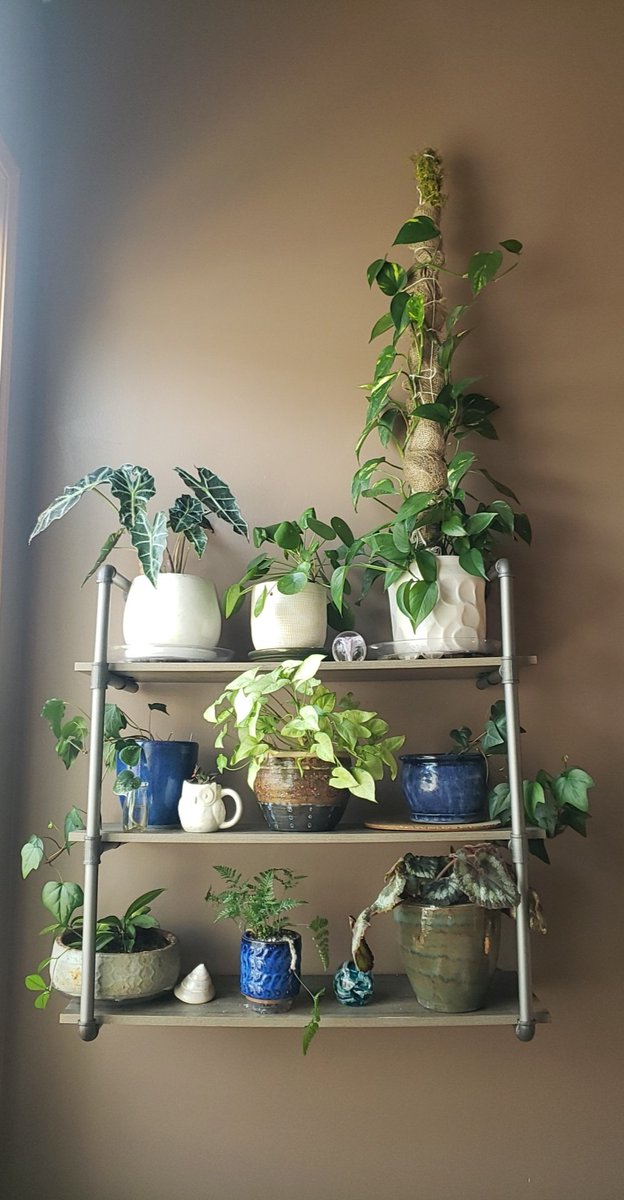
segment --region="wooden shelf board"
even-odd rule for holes
[[[181,829],[156,827],[142,831],[123,832],[118,823],[104,823],[101,836],[103,844],[181,845],[268,844],[276,843],[312,845],[373,844],[388,843],[407,844],[414,843],[427,844],[470,843],[488,841],[508,841],[512,830],[507,827],[451,833],[443,830],[424,832],[417,829],[402,831],[381,831],[358,827],[346,827],[323,833],[274,832],[267,827],[253,829],[237,826],[233,829],[212,833],[187,833]],[[70,834],[70,842],[84,842],[85,830],[77,830]],[[526,835],[532,839],[544,839],[544,830],[528,829]]]
[[[329,660],[320,664],[318,674],[322,679],[349,682],[392,681],[396,683],[438,679],[476,678],[482,674],[496,672],[501,666],[501,657],[486,657],[404,660],[374,660],[352,663],[340,663]],[[264,662],[256,664],[245,661],[224,663],[134,662],[114,662],[109,664],[111,671],[131,678],[140,683],[225,683],[257,664],[262,670],[270,670],[280,664]],[[519,656],[516,660],[518,667],[536,665],[536,656]],[[79,673],[90,674],[93,666],[88,662],[76,662],[74,670]]]
[[[363,1008],[350,1008],[340,1005],[333,996],[330,977],[306,977],[306,982],[314,992],[325,985],[326,993],[321,1006],[321,1029],[351,1027],[382,1029],[386,1028],[514,1025],[518,1019],[517,979],[515,973],[499,971],[495,974],[486,1008],[476,1012],[451,1014],[433,1012],[419,1006],[405,975],[380,975],[375,977],[375,993],[371,1004]],[[215,977],[217,997],[210,1004],[186,1005],[172,995],[146,1002],[124,1006],[109,1002],[96,1002],[96,1019],[102,1024],[183,1027],[230,1027],[256,1029],[283,1027],[300,1028],[307,1024],[310,1014],[309,998],[303,992],[294,1002],[290,1012],[260,1017],[246,1009],[239,991],[238,976]],[[60,1023],[76,1025],[79,1020],[79,1000],[72,1000],[59,1017]],[[535,1021],[542,1023],[550,1021],[550,1013],[535,999]]]

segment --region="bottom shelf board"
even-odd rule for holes
[[[376,975],[374,1000],[365,1008],[350,1008],[339,1004],[333,996],[330,976],[305,977],[307,985],[315,992],[324,986],[326,993],[321,1005],[322,1028],[341,1027],[380,1028],[515,1025],[518,1019],[517,975],[513,972],[497,971],[492,982],[487,1007],[475,1012],[449,1014],[429,1011],[418,1004],[405,975]],[[217,995],[211,1003],[199,1005],[187,1005],[170,995],[145,1002],[123,1006],[110,1002],[96,1002],[95,1015],[100,1024],[185,1027],[230,1027],[263,1029],[277,1027],[304,1027],[310,1018],[310,1003],[306,993],[301,993],[288,1013],[259,1016],[245,1008],[239,989],[239,976],[221,976],[214,979]],[[74,999],[60,1015],[60,1024],[79,1024],[79,1001]],[[535,1020],[541,1023],[550,1021],[550,1013],[534,998]]]

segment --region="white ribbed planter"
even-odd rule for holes
[[[415,653],[427,658],[447,653],[476,652],[486,636],[485,581],[468,573],[460,566],[458,557],[450,555],[438,556],[438,583],[440,596],[432,612],[414,630],[410,619],[399,610],[396,600],[396,592],[401,583],[410,578],[420,580],[421,576],[416,564],[388,589],[393,640],[397,642],[409,642]]]
[[[143,574],[133,580],[126,602],[123,618],[123,633],[127,656],[138,658],[148,658],[162,648],[181,651],[191,648],[205,651],[213,649],[218,645],[221,629],[221,614],[214,584],[210,581],[188,574],[160,573],[155,588]]]
[[[327,632],[327,590],[320,584],[308,583],[301,592],[291,595],[285,595],[278,591],[276,582],[255,584],[251,594],[251,637],[256,650],[308,648],[318,648],[324,645]],[[262,589],[268,592],[263,609],[258,616],[254,616],[254,608]]]
[[[179,977],[181,961],[180,943],[175,935],[164,930],[158,930],[166,943],[163,947],[131,953],[108,953],[104,951],[96,953],[95,968],[95,998],[122,1002],[151,998],[173,989]],[[80,997],[82,981],[82,949],[64,947],[60,937],[54,941],[49,969],[51,982],[54,988],[69,996]]]

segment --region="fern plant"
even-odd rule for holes
[[[291,941],[289,915],[296,908],[308,902],[290,894],[306,876],[297,875],[288,868],[268,868],[247,881],[238,870],[227,866],[215,865],[214,869],[225,883],[224,889],[219,892],[210,887],[204,899],[218,908],[215,921],[227,919],[233,920],[242,932],[260,941]],[[326,917],[317,916],[304,925],[309,930],[323,966],[326,971],[329,965],[329,926]],[[312,1012],[303,1034],[303,1050],[304,1056],[320,1025],[320,1001],[325,991],[324,987],[314,994],[295,970],[290,968],[312,1001]]]

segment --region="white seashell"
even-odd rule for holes
[[[174,988],[174,995],[180,1000],[189,1004],[195,1004],[206,1003],[214,999],[216,994],[214,984],[205,964],[200,963]]]

